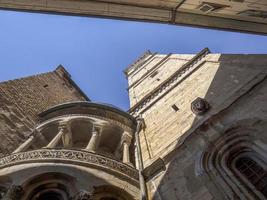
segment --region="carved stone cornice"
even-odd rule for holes
[[[153,90],[145,96],[136,104],[131,108],[128,112],[136,116],[139,114],[143,112],[149,107],[155,103],[156,101],[167,93],[174,87],[182,81],[188,76],[196,69],[204,63],[203,59],[206,55],[210,53],[209,49],[205,48],[193,57],[193,58],[180,68],[166,80]]]
[[[72,199],[73,200],[93,200],[92,195],[92,194],[86,191],[82,190],[78,192]]]
[[[106,171],[116,173],[128,178],[133,179],[136,181],[138,180],[138,172],[135,168],[128,166],[128,165],[113,159],[86,151],[77,150],[57,149],[40,149],[31,151],[18,153],[7,156],[0,159],[0,169],[16,165],[27,163],[41,163],[55,161],[65,163],[69,163],[78,165],[82,165],[103,170]]]

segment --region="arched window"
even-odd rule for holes
[[[64,197],[59,193],[53,191],[49,191],[47,192],[46,192],[42,194],[40,194],[37,198],[36,196],[36,200],[64,200]]]
[[[240,173],[245,176],[246,179],[255,186],[255,188],[261,192],[266,198],[267,196],[267,171],[255,160],[247,156],[243,156],[245,157],[241,157],[236,160],[235,166]]]
[[[196,165],[196,171],[198,176],[204,174],[208,175],[214,184],[225,198],[226,199],[267,199],[267,143],[260,139],[260,135],[264,135],[263,128],[267,123],[262,121],[261,119],[247,119],[233,123],[233,126],[229,126],[222,136],[213,141],[206,149],[202,155],[200,160],[202,165]]]

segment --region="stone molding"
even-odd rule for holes
[[[39,118],[39,123],[43,123],[51,119],[57,118],[57,117],[74,115],[91,116],[102,119],[108,120],[116,123],[122,125],[131,129],[135,129],[136,123],[135,118],[128,113],[121,110],[117,108],[104,104],[95,103],[89,102],[79,101],[77,102],[71,102],[63,104],[58,105],[47,110],[39,114],[40,120]]]
[[[25,11],[62,14],[69,15],[88,16],[92,17],[116,18],[134,21],[146,21],[179,25],[193,26],[196,27],[220,29],[224,30],[246,32],[248,33],[267,34],[267,27],[265,21],[254,17],[249,17],[238,15],[217,13],[217,12],[207,14],[200,12],[196,9],[190,9],[176,8],[182,1],[123,1],[115,0],[111,1],[105,0],[99,1],[91,0],[93,1],[73,0],[72,1],[66,0],[62,0],[57,4],[54,0],[38,1],[23,0],[25,1],[4,0],[6,1],[1,1],[0,6],[3,9],[8,9]],[[256,3],[251,3],[254,8]],[[203,1],[195,1],[199,3]],[[249,2],[255,2],[254,0]]]
[[[18,153],[9,155],[0,159],[0,169],[21,164],[30,163],[35,163],[57,161],[57,162],[61,161],[63,163],[69,163],[87,166],[113,172],[118,173],[125,177],[125,176],[138,182],[138,171],[134,168],[128,165],[118,161],[100,155],[85,151],[78,150],[56,149],[39,149],[41,150],[36,150],[25,152]]]
[[[165,81],[156,88],[153,90],[143,98],[129,110],[130,113],[135,116],[145,111],[147,107],[151,106],[154,103],[161,97],[163,96],[170,90],[178,84],[199,66],[202,65],[203,60],[210,51],[207,47],[193,57],[192,59],[179,69]]]

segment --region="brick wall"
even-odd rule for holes
[[[28,77],[0,83],[0,136],[1,140],[0,147],[0,156],[4,154],[9,153],[15,149],[19,144],[24,141],[34,127],[38,120],[38,114],[52,106],[66,102],[75,101],[83,101],[88,99],[79,89],[76,84],[72,81],[70,76],[66,70],[60,65],[55,71]]]

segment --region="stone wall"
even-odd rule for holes
[[[204,118],[208,118],[212,113],[217,112],[225,106],[229,105],[233,101],[241,95],[241,89],[246,90],[251,81],[259,79],[265,69],[263,65],[267,63],[267,56],[255,56],[208,54],[201,60],[195,63],[192,67],[187,70],[187,73],[182,72],[180,76],[177,80],[177,85],[171,88],[164,88],[161,90],[166,90],[166,94],[161,94],[152,98],[151,102],[147,103],[140,111],[134,113],[134,109],[130,111],[136,115],[141,114],[145,120],[146,127],[141,134],[141,141],[144,161],[146,166],[152,162],[160,156],[167,155],[176,145],[185,133],[193,129],[196,124],[201,123]],[[135,74],[129,78],[131,79],[129,93],[132,107],[135,107],[141,100],[145,101],[147,95],[153,93],[155,88],[161,84],[193,57],[193,55],[171,55],[165,63],[155,67],[147,76],[139,80],[141,76]],[[196,116],[191,110],[191,104],[197,97],[205,98],[210,105],[211,109],[210,113],[202,117]],[[138,73],[144,74],[147,70],[154,67],[145,65]],[[164,55],[154,56],[164,59]],[[139,81],[139,83],[132,85],[132,82]],[[177,111],[173,108],[174,104],[178,109]],[[152,77],[150,76],[157,71],[156,75]],[[155,63],[151,62],[147,64],[152,65]]]
[[[129,110],[135,115],[141,114],[145,122],[145,129],[140,133],[141,145],[150,199],[162,200],[193,199],[239,199],[240,195],[247,198],[242,192],[238,192],[221,182],[218,173],[213,179],[203,168],[202,157],[207,149],[216,145],[216,141],[225,135],[229,130],[240,128],[240,134],[250,130],[248,134],[253,136],[251,142],[262,141],[261,145],[266,149],[267,139],[265,135],[267,114],[266,110],[267,104],[267,86],[266,77],[267,55],[236,55],[208,54],[199,59],[195,59],[194,55],[171,55],[165,63],[155,67],[158,73],[152,78],[153,70],[137,85],[130,87],[129,91],[132,108]],[[205,99],[211,108],[202,115],[197,115],[191,111],[191,103],[198,97]],[[174,73],[184,66],[193,58],[193,63],[174,80],[168,85],[163,87],[163,83]],[[158,159],[161,159],[164,166],[160,166]],[[153,84],[158,80],[160,87]],[[161,54],[155,57],[165,58]],[[156,92],[162,85],[161,92]],[[143,71],[148,67],[144,65]],[[135,79],[131,75],[129,79]]]
[[[253,136],[252,139],[255,143],[259,143],[263,146],[267,147],[267,137],[265,133],[267,126],[266,120],[267,118],[266,102],[267,96],[267,79],[266,79],[244,96],[221,113],[217,114],[215,118],[209,120],[208,124],[197,129],[189,138],[185,140],[184,145],[180,145],[170,156],[163,159],[166,164],[166,170],[160,172],[148,181],[149,192],[152,198],[157,200],[162,199],[175,200],[179,199],[202,200],[209,200],[214,199],[218,200],[223,199],[241,199],[235,196],[234,192],[222,183],[219,179],[227,175],[218,174],[212,179],[204,170],[202,160],[203,153],[211,146],[215,146],[215,141],[224,136],[229,130],[240,129],[240,132],[247,132]],[[258,198],[250,198],[254,200]]]
[[[22,143],[31,132],[38,121],[38,113],[58,104],[73,101],[83,101],[88,99],[80,90],[76,84],[72,81],[70,76],[66,70],[60,65],[55,71],[28,77],[0,83],[0,135],[1,139],[0,150],[0,156],[11,152],[21,143]]]

